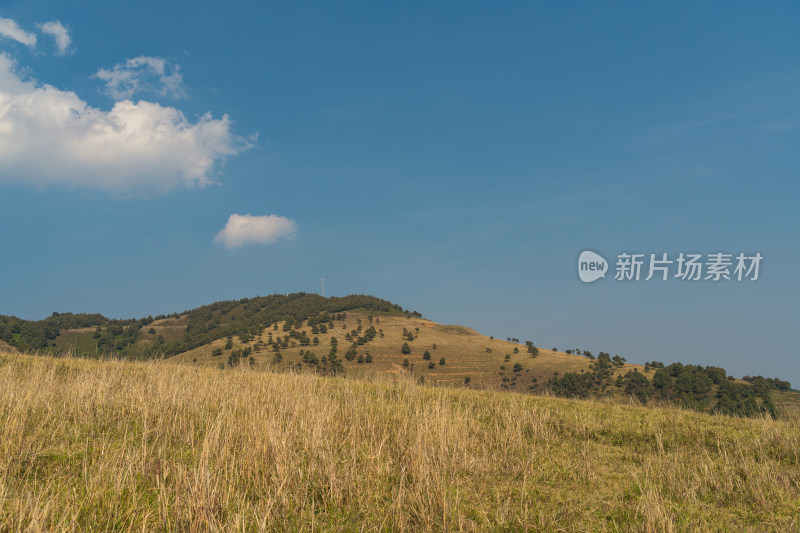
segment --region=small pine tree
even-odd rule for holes
[[[446,362],[445,357],[441,357],[439,361],[439,365],[445,365]]]
[[[401,352],[406,355],[411,353],[411,351],[410,347],[407,343],[403,343],[402,347],[401,348]]]
[[[431,355],[430,351],[426,350],[425,351],[422,358],[425,360],[429,360],[431,359]]]
[[[409,367],[409,361],[406,357],[403,361],[403,366],[405,367]]]

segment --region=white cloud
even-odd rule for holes
[[[0,54],[0,183],[23,183],[37,185],[66,185],[95,188],[118,193],[161,193],[181,187],[205,186],[213,182],[212,172],[216,163],[251,146],[247,141],[233,134],[228,115],[216,120],[208,113],[192,123],[178,109],[144,101],[135,103],[129,100],[118,101],[109,112],[91,107],[74,93],[20,78],[15,71],[14,61],[5,54]]]
[[[293,238],[297,231],[297,225],[293,220],[277,215],[258,216],[231,214],[224,229],[219,232],[215,238],[214,242],[232,248],[248,244],[272,244],[280,238]]]
[[[27,32],[20,28],[18,24],[13,20],[0,17],[0,37],[6,37],[25,45],[32,47],[36,46],[36,35],[32,33]]]
[[[69,30],[59,21],[51,21],[38,24],[37,25],[42,33],[52,36],[55,40],[59,55],[64,55],[70,47],[71,42],[71,38],[69,34]]]
[[[179,98],[185,96],[185,92],[182,87],[182,76],[178,65],[174,65],[162,58],[156,57],[139,56],[118,64],[111,69],[99,69],[93,76],[105,82],[105,92],[117,100],[130,98],[135,94],[142,93]]]

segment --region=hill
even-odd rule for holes
[[[227,371],[209,367],[0,354],[0,427],[0,530],[189,530],[469,531],[564,530],[619,531],[749,530],[790,531],[800,528],[797,504],[800,499],[800,427],[796,418],[784,420],[730,418],[671,408],[530,396],[511,392],[423,386],[402,377],[373,380],[326,378],[309,374],[254,372],[246,365]]]
[[[583,398],[595,397],[636,398],[639,402],[670,403],[697,410],[744,416],[759,416],[800,411],[800,394],[789,389],[789,382],[757,376],[743,381],[727,375],[725,369],[675,363],[630,364],[618,356],[579,350],[562,351],[535,346],[532,341],[486,337],[467,327],[435,323],[392,303],[371,296],[353,295],[341,298],[323,298],[315,294],[298,293],[221,302],[176,314],[132,320],[112,320],[100,315],[54,314],[43,321],[31,322],[0,316],[0,339],[21,349],[41,353],[109,356],[125,359],[158,359],[166,362],[232,368],[244,365],[254,369],[276,371],[311,371],[316,373],[361,376],[376,374],[404,375],[430,384],[505,390]]]
[[[53,354],[106,355],[129,359],[147,359],[168,357],[231,335],[245,335],[257,333],[277,320],[299,321],[311,318],[319,319],[322,314],[358,309],[370,312],[380,312],[390,314],[412,314],[399,306],[372,296],[358,295],[324,298],[316,294],[297,293],[286,295],[275,295],[218,302],[180,313],[135,319],[111,319],[99,314],[54,313],[43,320],[33,321],[0,315],[0,340],[22,351]]]

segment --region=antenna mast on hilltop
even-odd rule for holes
[[[321,295],[324,299],[325,294],[324,291],[324,281],[325,283],[324,276],[321,280]]]

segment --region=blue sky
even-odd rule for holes
[[[37,320],[55,311],[98,312],[118,318],[180,311],[214,301],[281,292],[317,291],[324,275],[327,294],[370,293],[416,310],[435,321],[468,325],[487,335],[533,339],[539,346],[615,352],[636,363],[654,359],[721,365],[733,373],[778,376],[800,385],[797,345],[800,201],[800,5],[786,1],[758,7],[746,2],[596,3],[432,3],[318,2],[314,3],[190,2],[33,2],[0,3],[0,233],[2,241],[0,312]],[[613,263],[617,253],[760,252],[764,257],[758,282],[616,282],[612,276],[588,285],[580,282],[575,261],[583,249],[597,250]]]

